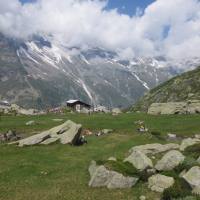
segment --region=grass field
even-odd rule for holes
[[[68,114],[66,115],[30,116],[32,117],[22,116],[13,117],[11,116],[2,116],[0,120],[0,132],[4,132],[10,129],[14,129],[24,136],[33,134],[53,127],[62,123],[52,121],[52,119],[61,118],[65,120],[70,119],[83,125],[83,128],[89,129],[93,131],[105,128],[111,128],[115,130],[112,134],[106,136],[98,137],[92,136],[87,138],[89,144],[79,147],[75,147],[68,145],[55,144],[47,146],[39,146],[20,148],[3,144],[0,145],[0,200],[80,200],[136,200],[142,195],[147,195],[149,199],[155,200],[159,195],[148,190],[145,184],[140,183],[131,189],[119,190],[109,190],[105,188],[100,188],[96,189],[88,187],[89,176],[88,167],[91,160],[106,160],[109,156],[114,156],[118,158],[124,158],[131,147],[136,145],[157,142],[164,143],[165,140],[153,137],[147,134],[141,135],[137,133],[134,121],[140,120],[144,120],[147,127],[152,131],[159,131],[163,136],[169,133],[175,133],[179,135],[186,136],[192,135],[200,133],[200,115],[160,116],[151,116],[143,114],[123,114],[118,116],[114,116],[101,114],[88,116],[89,115]],[[26,126],[25,123],[31,120],[35,120],[38,124],[31,126]]]

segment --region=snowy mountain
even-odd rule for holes
[[[171,63],[163,59],[145,58],[137,58],[130,60],[120,60],[115,52],[111,52],[104,49],[98,48],[89,49],[89,48],[82,49],[75,47],[68,47],[50,39],[44,39],[43,37],[35,36],[30,39],[25,41],[13,39],[0,35],[0,99],[16,103],[25,107],[30,107],[43,108],[57,106],[69,99],[80,99],[94,105],[101,104],[110,107],[126,107],[133,104],[136,101],[147,91],[183,71],[175,69]]]

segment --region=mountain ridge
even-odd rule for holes
[[[143,97],[133,106],[133,110],[138,111],[147,111],[149,107],[152,103],[161,103],[174,102],[178,102],[194,100],[200,100],[200,89],[199,91],[200,85],[200,66],[195,69],[184,73],[173,78],[156,87],[151,90]]]
[[[128,107],[138,100],[142,95],[157,85],[182,72],[170,66],[167,68],[163,68],[159,61],[153,58],[136,58],[132,60],[123,60],[117,59],[116,53],[99,48],[95,48],[82,50],[77,47],[67,47],[57,42],[51,41],[47,38],[38,36],[34,36],[30,39],[25,41],[21,40],[11,39],[0,34],[0,85],[0,100],[7,100],[11,102],[27,108],[40,108],[55,107],[69,99],[80,99],[94,105],[104,105],[108,107]]]

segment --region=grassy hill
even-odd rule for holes
[[[109,190],[105,188],[88,188],[89,178],[88,167],[91,160],[105,160],[111,156],[122,159],[126,156],[129,149],[135,145],[158,142],[159,143],[166,143],[161,137],[151,136],[147,134],[140,134],[136,131],[137,127],[134,122],[138,120],[144,120],[146,125],[151,131],[160,132],[164,136],[169,132],[175,133],[182,136],[190,134],[193,135],[200,132],[199,122],[200,116],[196,115],[182,116],[183,115],[173,116],[151,116],[144,114],[124,114],[116,116],[102,114],[88,115],[69,114],[62,116],[53,115],[41,116],[30,116],[32,117],[20,116],[12,117],[6,116],[2,116],[0,122],[0,133],[10,129],[14,129],[26,136],[33,134],[40,131],[46,130],[63,122],[55,122],[51,119],[60,118],[66,120],[70,119],[77,123],[81,123],[83,127],[93,131],[105,128],[111,128],[115,130],[114,133],[100,137],[93,136],[87,137],[88,144],[80,147],[75,147],[68,145],[54,144],[47,146],[38,146],[21,148],[14,146],[10,146],[0,143],[0,200],[22,200],[26,199],[37,200],[41,199],[44,200],[104,200],[116,199],[121,200],[138,200],[141,195],[145,195],[150,199],[155,199],[159,198],[159,194],[150,191],[146,184],[140,182],[131,189],[117,190]],[[31,126],[26,126],[25,123],[31,120],[35,120],[38,124]]]
[[[148,107],[153,103],[154,103],[177,102],[191,100],[200,100],[200,67],[198,67],[198,68],[192,71],[187,72],[172,79],[164,83],[153,89],[142,98],[134,105],[133,110],[147,111]]]

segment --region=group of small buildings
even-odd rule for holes
[[[3,110],[6,114],[10,112],[13,112],[13,110],[20,114],[26,114],[31,115],[39,113],[45,114],[46,113],[54,113],[61,114],[65,112],[67,109],[67,112],[90,114],[91,113],[107,113],[120,114],[121,112],[121,110],[117,108],[113,109],[110,109],[106,107],[101,105],[97,106],[93,106],[88,103],[85,102],[80,100],[69,100],[67,101],[61,106],[48,109],[45,111],[39,111],[32,109],[24,109],[19,106],[15,104],[12,104],[5,100],[4,101],[0,101],[0,111]]]

